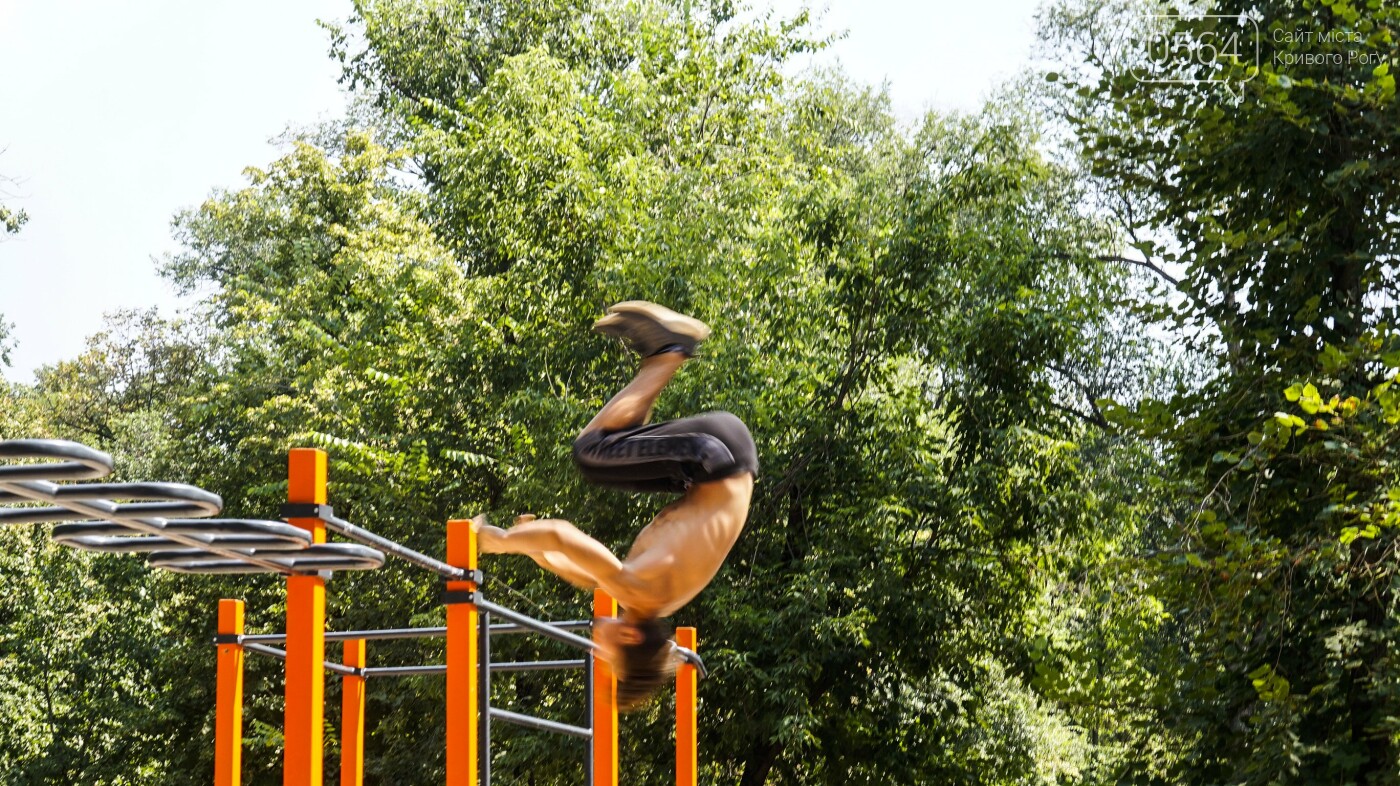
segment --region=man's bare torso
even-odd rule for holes
[[[623,563],[628,585],[610,588],[625,605],[643,615],[664,617],[672,614],[692,599],[712,580],[737,540],[746,522],[754,481],[751,473],[742,474],[693,486],[681,499],[668,505],[639,533]]]

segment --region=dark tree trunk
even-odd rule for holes
[[[766,782],[783,749],[782,744],[775,742],[757,743],[745,760],[740,786],[763,786]]]

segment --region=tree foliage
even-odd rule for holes
[[[289,139],[280,157],[179,216],[165,276],[201,301],[185,323],[121,314],[83,355],[3,391],[2,433],[79,438],[123,456],[122,474],[188,481],[222,493],[229,515],[268,517],[284,496],[282,452],[303,444],[328,450],[336,512],[423,552],[442,553],[443,520],[477,513],[563,515],[620,551],[662,503],[583,485],[570,464],[570,439],[629,377],[635,360],[587,328],[613,301],[654,299],[707,320],[716,333],[660,399],[657,418],[730,409],[755,432],[763,463],[750,522],[719,578],[674,621],[698,626],[712,677],[703,685],[702,778],[720,784],[1394,783],[1396,778],[1396,430],[1394,83],[1387,66],[1276,66],[1273,57],[1345,50],[1272,36],[1295,26],[1356,32],[1346,45],[1393,56],[1395,12],[1382,4],[1280,0],[1258,7],[1265,66],[1236,90],[1142,82],[1141,64],[1098,37],[1135,7],[1087,2],[1051,8],[1047,33],[1069,61],[1052,87],[1001,92],[982,111],[897,122],[885,95],[830,71],[796,72],[796,57],[825,45],[806,19],[758,15],[723,0],[365,1],[329,33],[347,85],[362,102],[349,119]],[[0,766],[23,782],[196,783],[209,772],[213,600],[246,597],[255,630],[277,629],[285,602],[275,578],[205,580],[148,573],[136,561],[58,553],[38,528],[6,531],[0,653]],[[419,678],[371,685],[369,774],[383,783],[440,782],[443,685]],[[331,583],[333,628],[441,624],[437,584],[396,564]],[[581,779],[582,747],[498,726],[497,778],[552,785]],[[581,617],[588,599],[524,560],[488,562],[488,594],[544,618]],[[257,785],[280,778],[280,670],[250,660],[246,780]],[[669,782],[669,707],[665,699],[626,721],[622,759],[630,781]],[[566,721],[582,717],[582,686],[575,674],[500,679],[496,703]],[[402,666],[441,658],[438,644],[373,643],[373,663]],[[551,643],[502,641],[502,659],[555,656]],[[120,678],[94,671],[87,651],[120,652]]]
[[[1396,744],[1394,534],[1383,511],[1395,479],[1389,467],[1393,427],[1385,401],[1394,370],[1397,126],[1393,62],[1398,15],[1385,3],[1289,1],[1258,4],[1214,3],[1212,14],[1251,13],[1261,31],[1258,77],[1246,80],[1253,61],[1198,63],[1194,75],[1232,81],[1235,91],[1208,84],[1143,83],[1170,64],[1117,60],[1095,31],[1123,5],[1080,4],[1058,17],[1067,40],[1077,42],[1086,62],[1063,102],[1093,173],[1133,209],[1121,212],[1143,265],[1156,268],[1169,283],[1141,305],[1212,362],[1212,368],[1172,395],[1110,410],[1114,421],[1163,446],[1179,496],[1144,542],[1152,557],[1138,564],[1171,615],[1155,658],[1160,682],[1150,719],[1182,754],[1164,777],[1214,783],[1395,783],[1400,769]],[[1186,15],[1168,21],[1167,35],[1199,36],[1202,23]]]
[[[13,235],[19,232],[21,227],[28,221],[28,215],[23,209],[17,210],[0,203],[0,240],[9,235]],[[14,327],[3,320],[3,315],[0,315],[0,366],[8,366],[10,362],[9,356],[10,346],[9,333]],[[9,181],[6,177],[0,174],[0,185]]]

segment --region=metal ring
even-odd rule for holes
[[[67,501],[100,502],[108,503],[100,506],[111,517],[125,516],[156,517],[171,519],[203,518],[216,515],[222,510],[222,500],[219,496],[193,486],[174,483],[122,483],[118,484],[89,484],[53,487],[46,496],[57,505],[52,507],[0,508],[0,525],[45,522],[91,520],[93,516],[61,506]],[[0,492],[0,504],[30,500],[18,494]]]
[[[86,480],[104,477],[112,472],[114,463],[110,455],[74,442],[57,440],[0,440],[0,459],[25,459],[29,458],[62,459],[59,463],[25,464],[0,466],[0,482],[15,480]]]
[[[280,522],[240,519],[169,520],[161,532],[206,540],[212,545],[229,549],[249,550],[255,553],[275,551],[300,551],[313,544],[311,532]],[[134,530],[119,522],[101,521],[59,525],[53,528],[52,541],[83,550],[105,553],[141,553],[183,548],[189,544],[170,538],[150,535]]]
[[[385,554],[367,547],[350,544],[317,544],[295,552],[268,553],[254,552],[259,557],[285,566],[285,573],[314,574],[321,571],[370,570],[383,566]],[[152,566],[183,573],[219,574],[265,573],[273,571],[263,566],[232,560],[197,550],[184,550],[152,553],[147,561]]]

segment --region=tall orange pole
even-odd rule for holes
[[[610,666],[602,659],[594,656],[592,737],[593,755],[593,786],[618,786],[618,713],[616,705],[617,684],[615,676]],[[617,602],[603,589],[599,588],[594,591],[594,619],[616,617],[618,612]]]
[[[697,700],[698,676],[697,669],[693,664],[685,663],[678,668],[676,675],[676,739],[677,753],[676,780],[677,786],[698,786],[698,754],[697,737],[698,723]],[[695,651],[697,646],[697,632],[695,627],[682,627],[675,630],[675,641],[680,646]]]
[[[323,786],[323,753],[325,592],[324,579],[312,574],[288,577],[286,633],[286,677],[284,786]],[[288,503],[321,504],[326,503],[327,455],[319,449],[293,449],[289,455]],[[312,532],[314,543],[325,543],[325,524],[316,518],[292,518],[288,522]]]
[[[362,786],[364,771],[364,736],[366,680],[362,675],[344,675],[342,682],[342,717],[340,786]],[[344,641],[343,652],[343,664],[355,668],[364,668],[366,664],[366,641],[362,639]]]
[[[458,593],[474,593],[478,588],[475,581],[447,581],[446,590],[449,595],[446,607],[447,627],[446,726],[447,786],[477,786],[480,758],[478,732],[479,707],[478,674],[479,665],[478,610],[474,603],[463,601]],[[477,535],[470,520],[452,520],[447,523],[447,563],[474,572],[477,568]]]
[[[214,786],[239,786],[241,779],[241,752],[242,740],[244,647],[236,643],[220,643],[217,648],[216,739]],[[241,600],[221,599],[218,608],[218,632],[221,636],[242,635],[244,631],[244,604]]]

